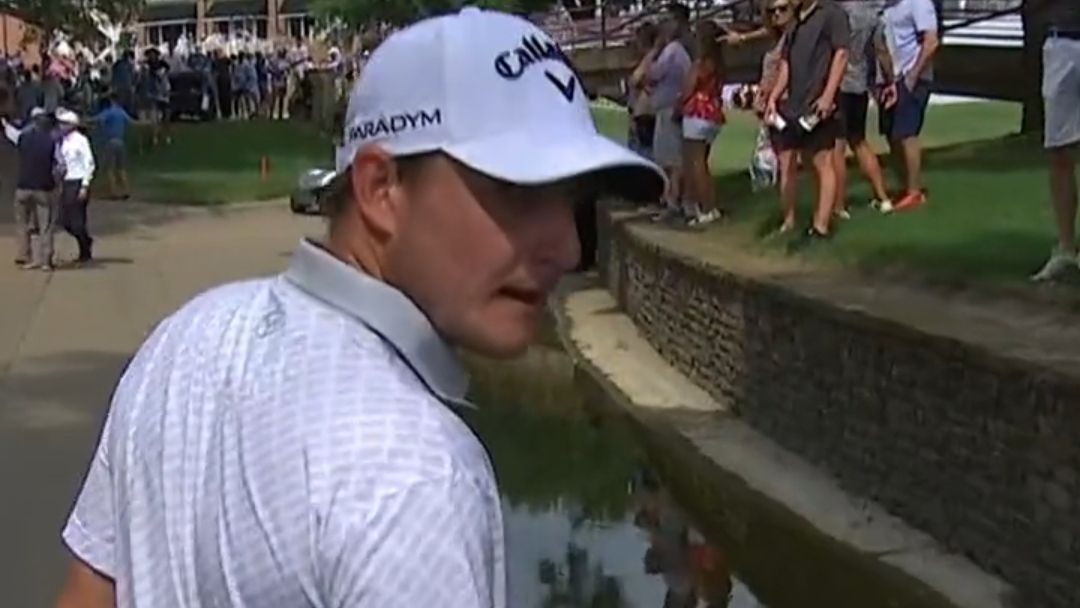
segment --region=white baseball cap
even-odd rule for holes
[[[453,14],[423,20],[388,37],[371,55],[350,94],[342,143],[336,154],[337,173],[347,172],[358,150],[373,143],[395,156],[441,151],[474,170],[494,178],[521,185],[538,185],[593,172],[614,173],[603,185],[608,192],[630,198],[655,199],[664,186],[664,174],[656,165],[597,132],[583,85],[557,44],[534,24],[513,15],[469,7]]]
[[[33,107],[30,112],[29,115],[30,118],[36,118],[45,115],[46,111],[41,107]]]
[[[79,116],[73,111],[65,108],[58,108],[55,113],[55,117],[58,123],[66,124],[76,126],[80,124]]]

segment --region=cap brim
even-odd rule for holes
[[[666,177],[658,166],[618,143],[596,133],[556,138],[549,134],[538,135],[518,131],[442,148],[445,153],[472,169],[494,178],[520,185],[540,185],[580,176],[596,176],[599,196],[615,196],[634,201],[654,201],[659,199],[664,190]]]

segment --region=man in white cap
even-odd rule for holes
[[[233,284],[202,294],[160,324],[133,359],[114,393],[103,434],[63,536],[75,559],[59,606],[260,607],[500,608],[506,605],[503,535],[499,496],[485,449],[454,411],[465,404],[467,380],[454,350],[459,347],[490,356],[512,356],[527,348],[552,288],[579,260],[573,207],[602,193],[658,197],[664,185],[660,169],[596,132],[581,83],[554,42],[531,23],[506,14],[467,9],[413,25],[390,36],[373,54],[350,97],[323,242],[301,241],[286,272],[276,277]]]
[[[30,112],[31,124],[20,131],[3,119],[3,128],[6,136],[18,149],[19,167],[14,198],[14,218],[16,242],[15,264],[26,270],[40,269],[51,272],[53,265],[53,254],[54,230],[57,219],[57,207],[55,197],[56,144],[51,129],[51,119],[42,107],[35,107]],[[36,228],[37,238],[33,240],[31,233]]]
[[[56,119],[60,133],[58,152],[60,162],[62,166],[62,177],[60,201],[60,214],[61,224],[68,233],[77,240],[78,256],[76,263],[85,263],[92,260],[92,250],[93,240],[88,233],[88,218],[89,188],[95,168],[94,156],[88,139],[79,129],[80,121],[77,113],[65,108],[61,108],[56,111]]]

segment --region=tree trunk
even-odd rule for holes
[[[1043,102],[1041,89],[1042,73],[1042,43],[1045,38],[1046,22],[1038,8],[1041,3],[1024,0],[1021,11],[1024,31],[1024,38],[1022,59],[1023,63],[1023,108],[1021,133],[1039,133],[1043,128]]]

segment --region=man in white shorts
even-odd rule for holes
[[[603,193],[658,197],[664,182],[659,168],[597,132],[581,82],[552,38],[524,19],[500,13],[466,9],[412,25],[391,35],[374,53],[351,93],[328,206],[329,231],[322,241],[303,240],[282,275],[225,285],[198,296],[159,325],[131,361],[114,394],[98,448],[62,537],[75,558],[58,607],[101,608],[303,608],[504,608],[507,603],[500,499],[486,451],[454,409],[463,406],[467,382],[455,347],[490,356],[512,356],[527,348],[553,287],[578,261],[574,205]]]
[[[1045,146],[1050,156],[1050,188],[1057,230],[1057,243],[1048,261],[1032,278],[1037,281],[1053,280],[1078,264],[1075,237],[1075,227],[1078,199],[1075,166],[1077,145],[1080,141],[1080,0],[1046,0],[1044,9],[1050,25],[1043,51],[1044,72],[1043,93],[1045,108]]]

